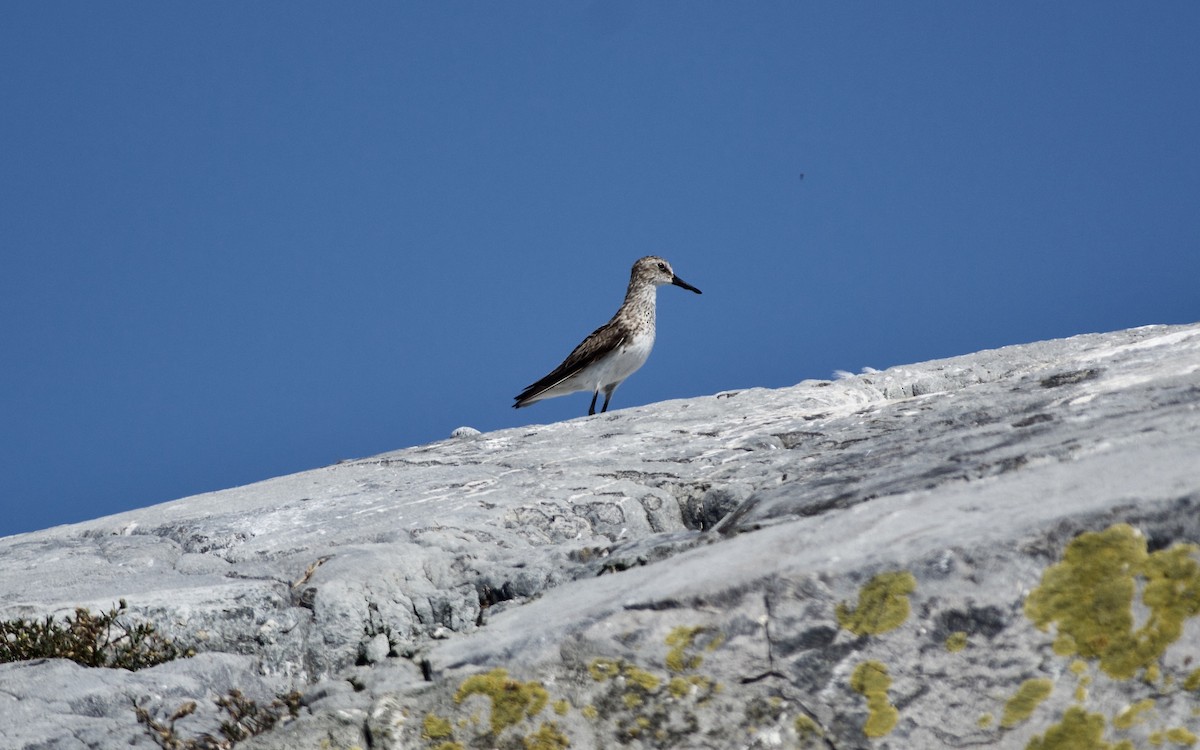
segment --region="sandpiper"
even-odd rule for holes
[[[700,290],[685,282],[675,275],[669,263],[661,257],[647,256],[635,261],[624,302],[611,320],[586,337],[558,367],[515,397],[514,408],[521,408],[541,400],[580,391],[593,391],[593,396],[588,414],[594,415],[597,397],[602,390],[606,396],[600,412],[606,412],[613,392],[624,380],[643,365],[651,352],[655,338],[656,291],[659,285],[672,284],[700,294]]]

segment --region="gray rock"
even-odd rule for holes
[[[199,656],[136,672],[85,668],[59,660],[0,665],[0,735],[17,747],[153,747],[131,710],[134,700],[165,717],[189,699],[203,707],[177,724],[184,735],[214,730],[216,697],[235,687],[263,702],[294,688],[305,692],[303,715],[238,746],[262,748],[492,746],[570,747],[1024,747],[1035,737],[1086,733],[1089,720],[1107,743],[1183,743],[1200,725],[1194,714],[1200,675],[1200,553],[1200,516],[1200,325],[1145,328],[1031,344],[775,390],[749,389],[631,409],[560,423],[467,436],[92,521],[0,540],[0,618],[31,617],[128,601],[132,620],[148,622]]]

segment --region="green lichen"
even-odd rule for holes
[[[626,707],[632,710],[644,705],[644,700],[640,695],[631,692],[624,695],[622,699]]]
[[[671,695],[678,699],[682,699],[692,694],[710,691],[719,691],[720,686],[704,675],[691,675],[684,677],[676,676],[669,680],[667,687]]]
[[[1173,744],[1190,747],[1195,745],[1198,740],[1197,735],[1183,727],[1175,727],[1167,730],[1165,735],[1167,740]]]
[[[588,720],[594,720],[598,717],[599,713],[595,706],[589,704],[580,709],[581,714]]]
[[[1142,596],[1143,602],[1151,611],[1150,618],[1139,632],[1143,638],[1150,642],[1151,647],[1161,643],[1163,647],[1154,652],[1156,656],[1180,637],[1185,620],[1200,613],[1200,564],[1194,557],[1200,550],[1200,546],[1193,544],[1176,544],[1169,548],[1150,553],[1140,571],[1146,581]]]
[[[658,689],[662,682],[661,678],[645,670],[627,664],[622,667],[622,673],[626,680],[635,685],[648,692],[652,692]]]
[[[1092,681],[1091,675],[1087,674],[1088,670],[1088,666],[1087,662],[1081,659],[1076,659],[1071,662],[1068,668],[1078,679],[1074,692],[1074,697],[1075,701],[1081,703],[1086,700],[1088,693],[1087,689],[1090,685]]]
[[[946,650],[952,653],[960,652],[966,648],[968,641],[968,637],[966,633],[962,631],[956,631],[948,636],[945,642]]]
[[[1152,685],[1158,682],[1161,677],[1161,669],[1157,663],[1152,663],[1146,668],[1142,678],[1145,683]]]
[[[882,634],[899,626],[907,619],[910,611],[908,596],[916,587],[915,578],[908,571],[892,571],[878,574],[865,584],[859,592],[857,608],[851,609],[845,602],[837,604],[836,615],[841,627],[861,636]]]
[[[691,683],[686,679],[679,677],[672,677],[668,683],[668,690],[675,698],[682,699],[688,695],[692,688]]]
[[[570,746],[569,738],[561,732],[556,723],[552,722],[543,722],[537,731],[526,736],[522,740],[525,750],[564,750]]]
[[[423,720],[423,726],[422,737],[426,739],[433,740],[441,739],[451,737],[453,733],[451,722],[447,719],[432,713],[428,713]]]
[[[559,700],[552,703],[552,707],[555,713],[560,716],[563,716],[567,714],[570,708],[570,701],[563,699],[565,700]]]
[[[1011,728],[1024,721],[1029,717],[1041,702],[1049,696],[1053,688],[1053,683],[1050,679],[1038,678],[1025,680],[1019,687],[1014,695],[1007,701],[1001,721],[1001,726],[1005,728]]]
[[[1039,586],[1026,599],[1025,612],[1038,628],[1046,630],[1056,622],[1058,634],[1053,647],[1057,653],[1099,660],[1100,668],[1116,679],[1132,678],[1140,668],[1150,670],[1168,646],[1180,637],[1185,619],[1200,613],[1200,564],[1192,557],[1200,548],[1192,544],[1177,544],[1170,548],[1148,554],[1145,539],[1129,525],[1119,523],[1101,532],[1087,532],[1076,537],[1065,549],[1062,561],[1046,569]],[[1145,623],[1135,631],[1132,607],[1139,577],[1143,581],[1142,600],[1150,614]]]
[[[1069,633],[1059,632],[1052,645],[1053,651],[1057,654],[1065,657],[1075,655],[1079,650],[1075,640]]]
[[[992,726],[994,722],[994,716],[990,713],[983,713],[977,721],[977,725],[982,729],[986,729]]]
[[[887,735],[894,727],[898,720],[898,711],[888,700],[887,691],[892,683],[885,664],[873,660],[860,663],[851,676],[850,685],[853,690],[865,696],[868,704],[868,717],[863,727],[864,734],[871,739]]]
[[[533,681],[524,683],[509,678],[506,669],[498,668],[483,674],[474,675],[463,681],[454,697],[455,703],[461,703],[472,695],[483,695],[491,701],[491,715],[490,720],[491,732],[494,736],[525,718],[533,718],[544,708],[548,700],[548,693],[542,685]]]
[[[1026,746],[1026,750],[1117,750],[1112,744],[1101,740],[1105,727],[1105,720],[1103,714],[1089,713],[1078,707],[1070,707],[1065,711],[1062,721],[1048,728],[1044,735],[1035,736]]]
[[[677,626],[666,636],[665,643],[669,648],[665,661],[665,665],[671,672],[678,673],[696,669],[700,666],[703,660],[700,656],[690,652],[697,636],[706,629],[702,626]]]
[[[1196,669],[1189,674],[1183,683],[1183,688],[1188,691],[1195,691],[1200,690],[1200,669]]]
[[[1150,699],[1145,699],[1129,706],[1118,713],[1112,720],[1112,724],[1115,729],[1123,730],[1127,730],[1136,725],[1145,722],[1145,717],[1141,715],[1154,708],[1155,704],[1154,700]]]
[[[820,725],[813,719],[807,715],[801,714],[795,720],[794,724],[797,734],[802,738],[813,736],[818,737],[824,736],[824,733]]]
[[[447,741],[438,744],[431,749],[434,750],[464,750],[463,745],[457,742]]]
[[[620,671],[620,661],[606,658],[595,658],[588,666],[589,672],[593,680],[600,682],[616,677]]]

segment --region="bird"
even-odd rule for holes
[[[525,389],[515,397],[514,408],[522,408],[542,400],[581,391],[592,391],[593,395],[587,415],[594,415],[598,395],[603,392],[605,396],[600,413],[606,413],[614,390],[647,360],[655,340],[655,322],[657,286],[674,285],[701,295],[700,290],[679,278],[665,259],[657,256],[645,256],[634,263],[624,302],[611,319],[584,339],[557,368]]]

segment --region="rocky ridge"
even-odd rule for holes
[[[199,701],[197,712],[179,722],[181,736],[214,731],[220,718],[211,699],[234,687],[263,702],[293,688],[305,695],[297,719],[237,745],[241,748],[884,747],[1063,747],[1064,738],[1083,737],[1099,748],[1183,746],[1200,731],[1200,373],[1200,326],[1156,326],[1025,345],[776,390],[751,389],[658,404],[555,424],[460,436],[453,439],[47,531],[0,539],[0,619],[31,618],[127,600],[131,612],[197,655],[135,672],[87,668],[59,659],[0,664],[0,734],[13,748],[154,747],[132,706],[167,717],[184,701]]]

